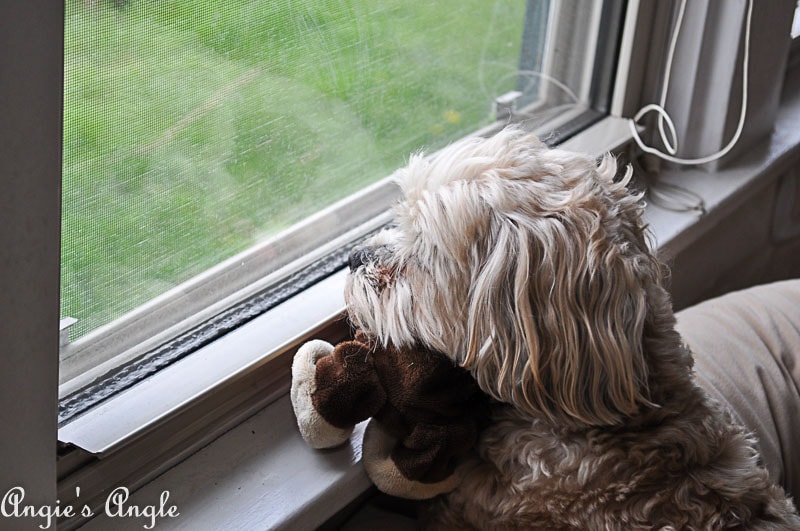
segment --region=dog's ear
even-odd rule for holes
[[[641,230],[639,201],[624,189],[629,177],[617,184],[602,174],[579,185],[570,195],[570,201],[562,201],[552,208],[541,208],[538,215],[496,212],[493,246],[474,278],[470,303],[468,349],[464,362],[486,393],[539,417],[579,426],[617,425],[636,413],[642,404],[648,404],[647,365],[643,355],[643,334],[648,311],[647,290],[660,279],[660,267],[648,250]]]

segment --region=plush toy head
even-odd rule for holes
[[[330,448],[346,442],[357,422],[372,418],[365,432],[363,444],[363,462],[369,476],[379,489],[389,494],[412,499],[426,499],[453,489],[459,483],[455,471],[458,459],[470,453],[488,416],[488,402],[469,373],[442,355],[426,349],[399,349],[378,347],[359,332],[354,340],[341,343],[336,346],[317,340],[306,343],[296,354],[293,362],[291,398],[302,436],[312,448]]]

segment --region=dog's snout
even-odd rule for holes
[[[355,271],[359,267],[365,264],[369,259],[371,255],[370,251],[366,248],[358,246],[352,250],[349,256],[349,266],[351,271]]]

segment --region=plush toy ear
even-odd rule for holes
[[[294,357],[292,367],[292,381],[290,394],[291,400],[301,435],[308,445],[316,449],[329,448],[337,446],[347,441],[353,431],[353,427],[345,428],[339,428],[329,423],[315,408],[312,397],[317,390],[316,373],[316,364],[318,360],[326,356],[332,355],[334,348],[331,344],[320,340],[314,340],[304,344],[297,352]]]

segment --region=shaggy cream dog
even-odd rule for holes
[[[615,183],[616,163],[609,155],[600,161],[553,149],[512,127],[489,139],[468,138],[444,150],[431,160],[415,155],[397,177],[406,199],[396,207],[395,225],[373,237],[353,253],[346,295],[351,321],[383,343],[401,346],[420,344],[446,354],[469,370],[483,390],[498,402],[491,427],[483,432],[475,457],[460,467],[461,486],[433,501],[428,526],[446,529],[715,529],[741,526],[750,529],[800,529],[800,521],[790,500],[759,463],[752,438],[693,382],[691,356],[677,332],[668,294],[662,286],[662,267],[647,247],[640,197],[627,193],[630,171]]]

